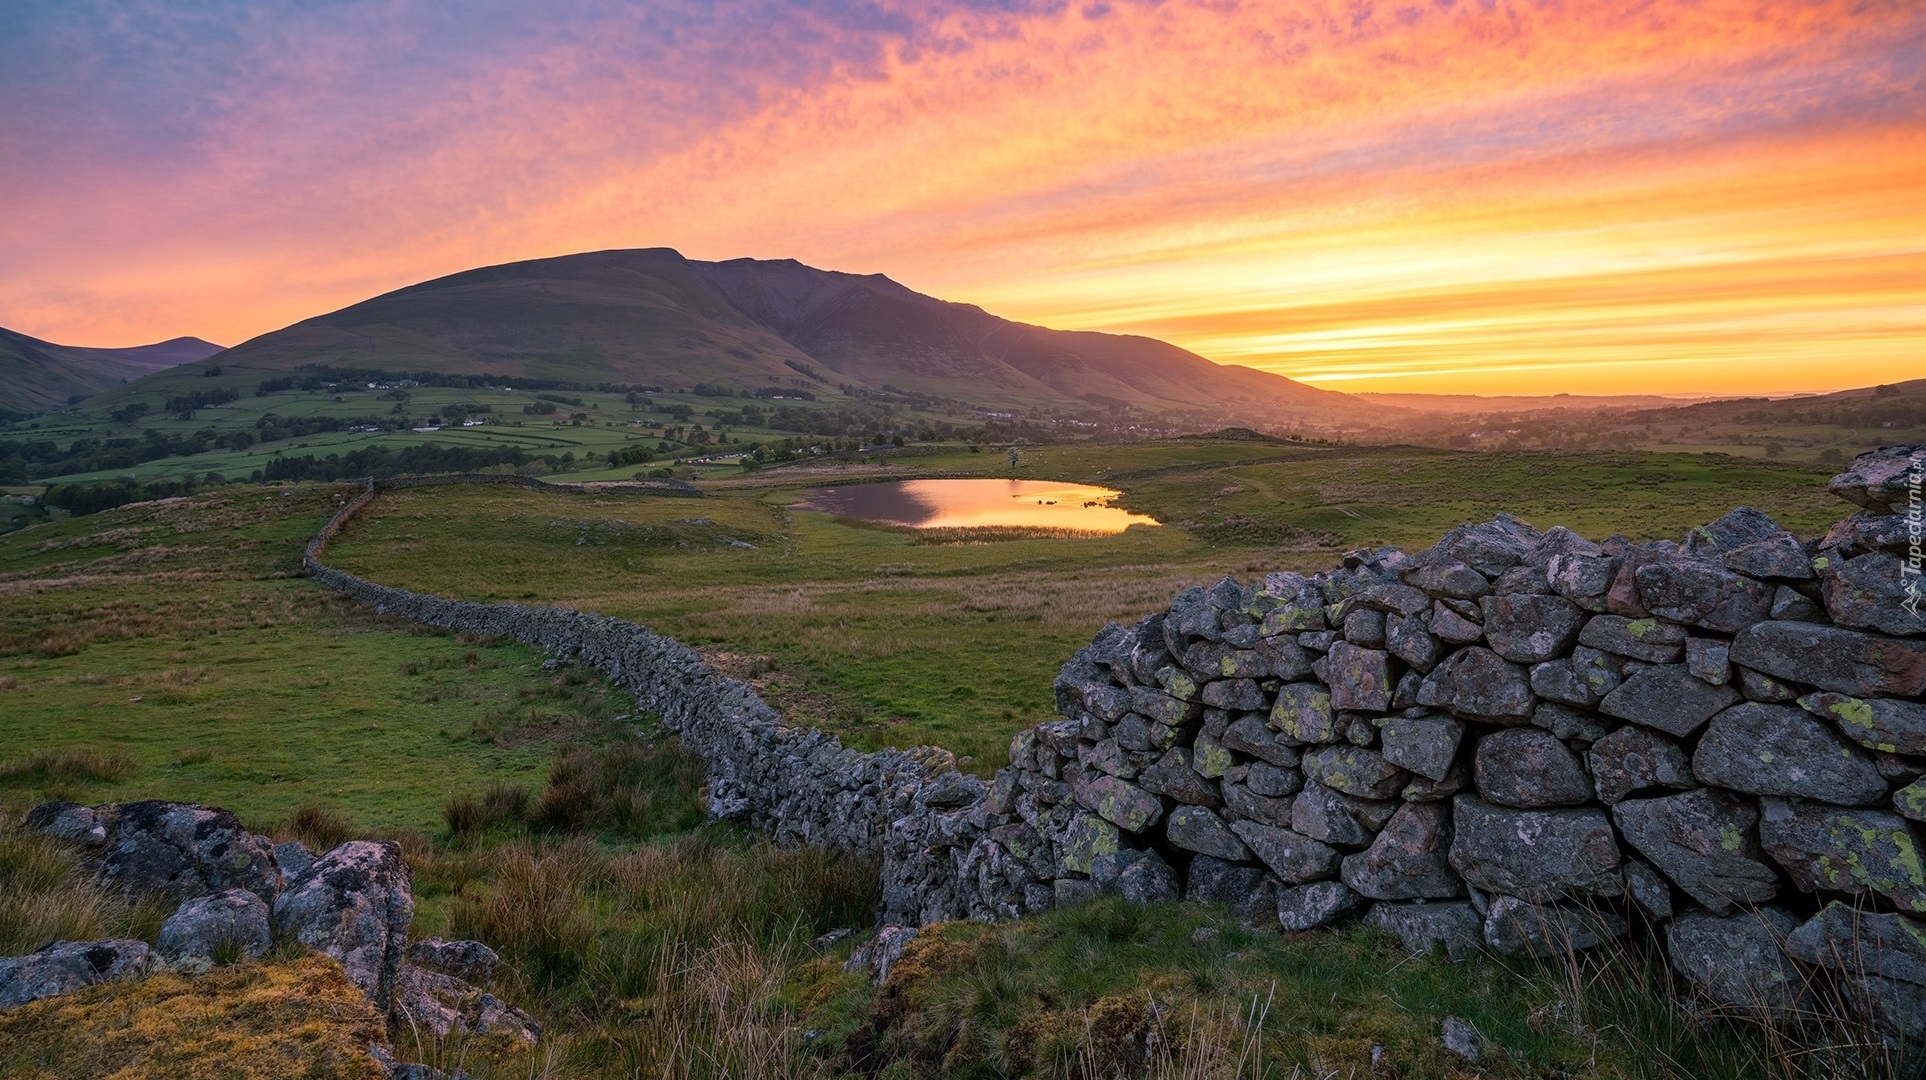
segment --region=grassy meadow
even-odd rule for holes
[[[419,631],[346,602],[296,575],[301,545],[351,491],[343,485],[236,486],[34,525],[0,538],[0,804],[9,819],[41,799],[176,798],[228,806],[257,830],[325,846],[351,835],[395,838],[414,867],[418,933],[473,937],[501,950],[508,967],[493,989],[547,1025],[540,1049],[390,1030],[398,1054],[489,1080],[517,1077],[1062,1077],[1739,1078],[1820,1076],[1842,1060],[1811,1053],[1839,1031],[1775,1031],[1698,1014],[1636,949],[1562,965],[1409,958],[1391,940],[1358,927],[1290,936],[1248,930],[1219,907],[1171,904],[1142,910],[1105,899],[1019,923],[932,927],[880,987],[841,969],[875,912],[875,867],[818,850],[783,851],[744,831],[703,822],[700,766],[603,679],[575,669],[547,672],[526,646]],[[376,580],[460,596],[576,605],[637,619],[683,638],[763,687],[799,721],[827,723],[861,746],[939,742],[993,769],[1011,730],[1046,718],[1055,667],[1107,620],[1139,617],[1190,583],[1284,567],[1315,569],[1360,542],[1422,546],[1451,524],[1507,509],[1539,524],[1667,536],[1747,502],[1808,533],[1838,516],[1812,467],[1692,455],[1477,455],[1206,440],[1031,449],[1018,475],[1109,484],[1166,525],[1091,540],[983,533],[957,544],[791,509],[807,485],[881,476],[1001,474],[1004,458],[957,449],[893,463],[736,472],[700,499],[465,486],[388,492],[331,550],[331,561]],[[354,1006],[331,967],[285,949],[193,978],[175,975],[48,1000],[0,1016],[0,1077],[87,1077],[163,1066],[176,1076],[259,1077],[372,1075],[357,1050],[380,1021]],[[74,851],[0,823],[0,954],[24,953],[52,940],[154,935],[167,910],[100,893]],[[1445,1016],[1465,1018],[1493,1043],[1476,1069],[1439,1051]],[[811,943],[837,927],[856,931],[833,945]]]
[[[1051,681],[1063,660],[1111,620],[1133,620],[1163,607],[1180,588],[1230,574],[1244,579],[1272,569],[1319,570],[1352,546],[1390,544],[1417,550],[1454,525],[1506,510],[1544,527],[1559,523],[1591,536],[1675,537],[1741,504],[1757,506],[1801,533],[1819,531],[1842,514],[1815,467],[1702,455],[1473,454],[1411,448],[1305,448],[1266,442],[1198,439],[1110,446],[1041,447],[1027,453],[1016,475],[1112,486],[1125,492],[1120,504],[1166,523],[1099,538],[1028,538],[1020,530],[994,542],[936,543],[911,531],[873,528],[794,508],[808,485],[909,476],[1008,475],[1001,454],[930,454],[889,466],[775,468],[740,476],[701,501],[477,486],[416,489],[385,494],[330,549],[334,564],[387,584],[476,600],[506,599],[583,608],[638,621],[704,651],[724,670],[756,682],[793,717],[836,730],[858,747],[936,743],[971,758],[979,773],[999,766],[1009,734],[1051,717]]]

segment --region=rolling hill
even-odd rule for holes
[[[935,395],[987,407],[1068,406],[1283,421],[1323,419],[1370,410],[1355,399],[1248,368],[1222,366],[1170,344],[1144,337],[1052,330],[1001,319],[978,308],[922,295],[885,277],[818,270],[791,260],[700,262],[658,248],[604,251],[481,268],[414,285],[251,339],[209,360],[229,370],[288,371],[308,364],[688,387],[698,383],[750,390],[808,380],[821,390],[894,391]]]
[[[0,411],[33,412],[65,406],[78,397],[90,396],[125,381],[132,381],[172,367],[204,359],[221,351],[221,346],[192,337],[182,337],[149,345],[123,348],[94,348],[58,345],[0,327]]]

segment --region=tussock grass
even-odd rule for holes
[[[352,819],[339,809],[322,804],[310,803],[296,807],[270,831],[276,841],[298,840],[317,853],[321,853],[357,836],[357,829]]]
[[[0,783],[43,785],[89,781],[115,781],[124,779],[135,772],[136,767],[130,755],[124,750],[99,750],[77,747],[61,749],[41,749],[0,762]]]
[[[77,849],[67,843],[6,824],[0,826],[0,956],[27,954],[58,941],[136,938],[151,940],[174,905],[161,899],[126,902],[95,884],[92,868]]]

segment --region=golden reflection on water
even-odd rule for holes
[[[867,521],[924,528],[995,527],[1042,527],[1117,534],[1132,525],[1159,525],[1154,518],[1108,505],[1120,492],[1090,485],[1034,480],[952,479],[905,481],[824,488],[811,491],[799,507]]]

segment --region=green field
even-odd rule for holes
[[[1320,570],[1353,546],[1391,543],[1417,551],[1453,525],[1509,511],[1544,528],[1558,523],[1599,538],[1621,530],[1638,539],[1678,536],[1742,503],[1757,506],[1804,534],[1821,530],[1842,512],[1812,467],[1697,455],[1470,454],[1407,448],[1307,449],[1259,442],[1181,440],[1172,442],[1042,448],[1025,457],[1019,475],[1108,484],[1124,491],[1123,505],[1168,523],[1093,539],[1016,539],[993,543],[927,544],[907,532],[862,527],[791,507],[809,483],[836,482],[836,469],[770,469],[738,480],[701,501],[489,487],[428,488],[386,493],[330,549],[334,564],[383,583],[479,601],[508,599],[585,608],[643,623],[708,653],[721,669],[754,680],[794,718],[835,729],[859,747],[937,743],[971,758],[979,773],[998,767],[1009,734],[1052,717],[1051,682],[1060,664],[1108,621],[1141,619],[1187,585],[1278,569]],[[1008,470],[1002,459],[956,452],[860,471],[860,476],[984,474]]]

